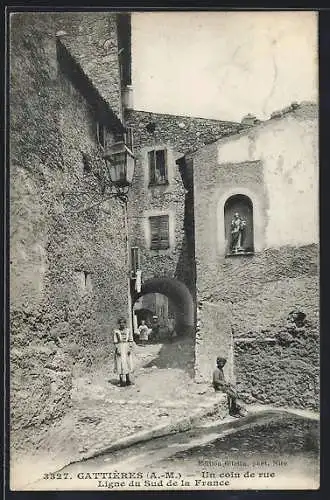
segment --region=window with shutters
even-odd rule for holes
[[[155,250],[168,249],[170,245],[169,242],[169,215],[163,215],[161,216],[155,216],[149,217],[150,231],[150,248]]]
[[[153,150],[148,152],[149,176],[149,185],[162,185],[168,183],[167,162],[167,153],[166,149],[161,149],[157,150]]]

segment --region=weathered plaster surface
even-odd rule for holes
[[[315,340],[310,344],[309,333],[298,340],[307,354],[303,364],[298,362],[298,350],[292,345],[272,348],[263,343],[253,342],[235,344],[235,374],[239,388],[251,395],[250,361],[255,375],[255,392],[267,392],[267,400],[302,406],[295,374],[290,382],[290,390],[285,390],[280,383],[271,397],[272,388],[265,386],[276,382],[272,377],[272,351],[275,357],[281,352],[287,363],[280,363],[283,379],[303,369],[307,379],[318,370],[318,340],[317,335],[319,323],[318,262],[318,195],[317,110],[315,105],[303,104],[295,110],[232,136],[223,138],[198,150],[193,156],[197,289],[197,303],[205,304],[222,313],[212,314],[202,306],[199,312],[199,324],[195,372],[206,379],[212,359],[218,351],[224,353],[232,335],[233,339],[276,336],[284,327],[288,315],[296,306],[307,315],[308,325],[307,330]],[[227,199],[236,193],[248,196],[253,204],[253,215],[255,254],[247,256],[225,257],[227,245],[224,232],[224,206]],[[316,383],[306,393],[306,405],[310,407],[318,387]]]
[[[55,31],[63,27],[74,32],[80,22],[75,16],[40,13],[15,15],[11,22],[11,85],[10,89],[11,119],[10,150],[11,202],[10,227],[11,235],[10,246],[11,394],[12,429],[16,431],[23,426],[37,426],[61,417],[70,406],[71,383],[73,370],[80,371],[91,368],[95,363],[107,360],[111,356],[112,332],[119,315],[127,314],[127,277],[123,269],[127,269],[123,208],[117,200],[112,199],[91,210],[83,210],[100,198],[100,188],[96,176],[103,164],[102,153],[96,141],[96,125],[91,108],[61,72],[57,64]],[[92,159],[88,172],[84,167],[83,154],[87,154]]]

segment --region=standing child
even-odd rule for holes
[[[114,330],[115,358],[115,365],[114,370],[119,376],[121,386],[127,386],[133,384],[130,377],[133,371],[133,338],[132,333],[126,326],[126,321],[124,318],[120,318],[118,321],[119,328]]]
[[[156,341],[159,340],[159,332],[160,328],[158,316],[156,315],[154,315],[152,319],[152,328],[151,333],[152,341]]]
[[[226,380],[224,374],[223,369],[227,361],[226,358],[221,357],[217,357],[216,364],[217,362],[217,367],[213,373],[213,386],[216,391],[220,391],[226,393],[228,402],[229,414],[236,417],[244,416],[244,412],[242,408],[237,402],[237,393],[235,389]]]
[[[139,337],[140,343],[143,345],[147,344],[148,341],[149,329],[144,319],[142,319],[139,328],[138,327]]]

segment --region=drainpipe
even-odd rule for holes
[[[231,327],[230,341],[228,353],[228,358],[229,378],[230,382],[236,385],[235,369],[234,364],[234,341],[233,330]]]
[[[132,309],[131,285],[130,273],[131,275],[130,260],[129,234],[128,231],[128,203],[126,199],[123,204],[124,208],[124,224],[125,228],[126,250],[126,259],[127,281],[127,287],[128,309],[128,326],[133,336],[134,332],[133,330]]]

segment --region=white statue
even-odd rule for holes
[[[244,252],[243,243],[244,243],[246,226],[246,221],[240,217],[239,213],[236,212],[231,222],[231,250],[233,253]]]

